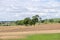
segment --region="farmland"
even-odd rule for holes
[[[29,35],[33,35],[36,36],[33,34],[48,34],[55,33],[60,33],[60,24],[40,24],[42,25],[37,25],[33,26],[35,25],[31,26],[0,26],[0,39],[4,40],[7,39],[5,40],[10,39],[14,39],[25,38]],[[60,34],[59,34],[59,35],[60,35]]]

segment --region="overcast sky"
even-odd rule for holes
[[[7,21],[17,20],[24,19],[26,17],[30,17],[37,14],[41,16],[43,19],[48,18],[59,18],[60,16],[60,0],[0,0],[0,21],[5,21],[9,20]]]

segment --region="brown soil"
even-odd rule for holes
[[[26,38],[24,37],[31,34],[35,34],[46,33],[60,33],[60,24],[40,24],[42,25],[29,26],[0,26],[0,39],[7,39],[11,38],[9,39],[14,38]]]
[[[20,32],[31,31],[35,31],[48,30],[59,30],[60,28],[60,24],[41,24],[41,25],[29,26],[0,26],[0,32]]]

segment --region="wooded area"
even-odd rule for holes
[[[0,26],[12,26],[16,25],[14,26],[19,25],[27,25],[25,26],[32,25],[39,24],[43,24],[56,23],[60,23],[60,18],[55,18],[47,19],[43,19],[38,15],[34,15],[36,16],[32,16],[32,18],[28,17],[23,19],[23,20],[11,21],[0,21]]]

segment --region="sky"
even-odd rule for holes
[[[35,15],[39,15],[42,19],[46,19],[49,18],[47,19],[52,18],[60,18],[60,0],[0,0],[0,21],[12,21],[24,19],[26,17],[31,17]]]

